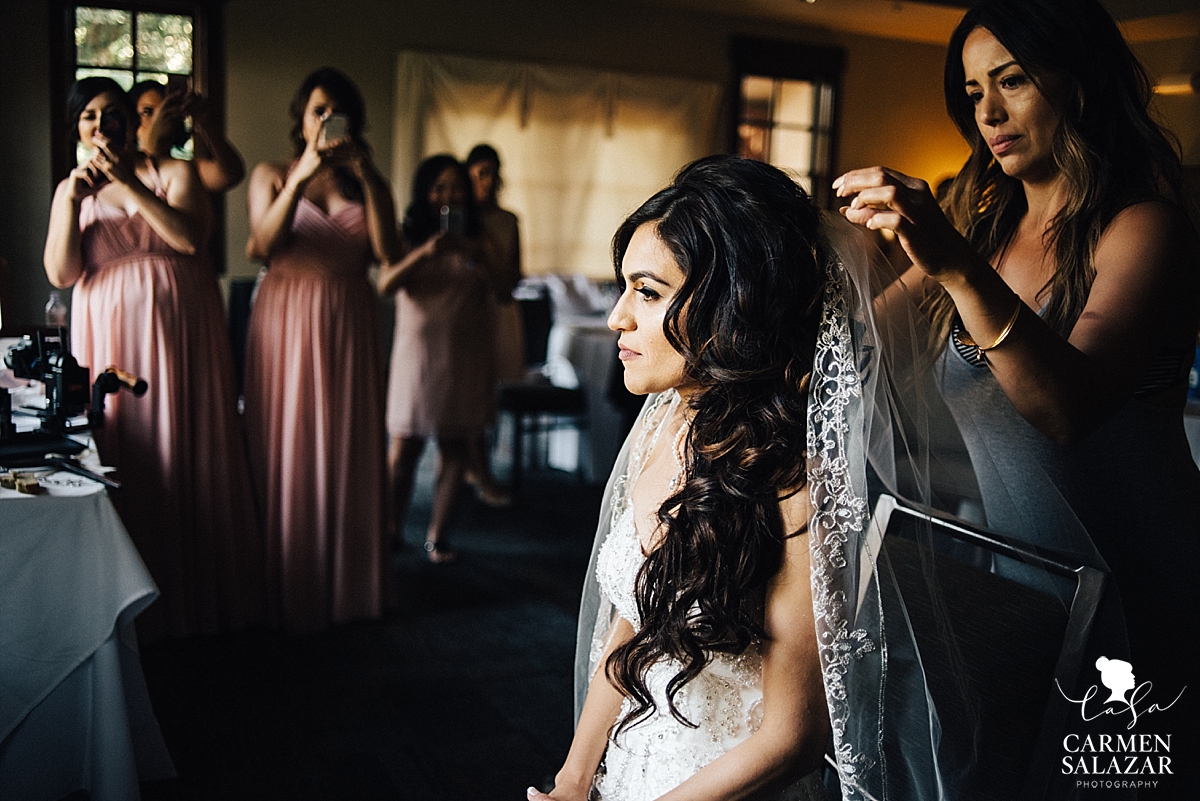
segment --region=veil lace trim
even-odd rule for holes
[[[809,400],[807,440],[808,450],[807,470],[811,505],[810,530],[811,579],[819,652],[832,727],[836,765],[844,790],[860,791],[858,777],[875,765],[878,758],[858,749],[855,739],[848,737],[849,709],[848,674],[864,655],[877,651],[886,656],[882,640],[866,628],[854,626],[856,599],[848,591],[853,582],[853,566],[858,562],[868,520],[865,475],[856,476],[855,460],[850,448],[855,438],[851,420],[860,416],[864,395],[851,325],[852,311],[848,296],[846,269],[839,257],[829,261],[825,303],[817,343]],[[865,797],[856,793],[845,798]]]

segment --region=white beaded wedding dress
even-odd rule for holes
[[[907,608],[908,599],[934,599],[939,608],[949,591],[937,571],[923,571],[905,586],[881,557],[883,532],[872,519],[873,500],[868,475],[881,491],[930,507],[930,469],[937,453],[932,434],[952,425],[933,384],[925,354],[930,339],[924,317],[903,291],[887,294],[886,313],[876,317],[877,302],[896,279],[887,262],[871,260],[873,251],[860,232],[834,214],[821,225],[829,277],[809,388],[806,466],[810,507],[809,538],[813,613],[832,737],[826,755],[842,801],[963,799],[977,769],[986,766],[990,755],[943,747],[945,743],[968,742],[976,735],[970,715],[957,722],[941,716],[921,658],[926,634],[941,642],[941,631],[919,635]],[[674,702],[693,728],[670,714],[665,687],[681,666],[666,661],[653,667],[646,678],[656,706],[649,716],[611,736],[591,799],[635,801],[658,798],[749,737],[762,721],[761,651],[753,646],[740,656],[716,655],[700,674],[677,692]],[[603,677],[603,653],[618,617],[639,625],[633,587],[644,558],[635,525],[630,491],[674,393],[650,399],[617,459],[604,496],[580,611],[576,658],[576,717],[592,680]],[[767,799],[825,799],[815,774]],[[1042,581],[1049,582],[1045,568],[1031,564]],[[930,539],[927,523],[919,536]]]
[[[656,704],[653,713],[611,738],[595,787],[602,801],[650,801],[666,793],[753,734],[762,722],[762,654],[757,642],[740,655],[716,654],[698,676],[683,686],[674,697],[677,710],[696,727],[689,727],[671,714],[667,700],[667,684],[683,667],[676,661],[661,661],[650,668],[645,680]],[[651,449],[679,397],[672,391],[655,400],[655,407],[667,407],[661,418],[653,407],[644,417],[630,465],[630,473],[622,507],[616,511],[611,529],[597,556],[596,575],[602,593],[621,617],[640,628],[635,595],[635,579],[645,558],[636,528],[630,492],[646,453]],[[816,773],[769,797],[771,801],[821,801],[826,798]],[[624,718],[634,706],[627,697],[619,717]]]

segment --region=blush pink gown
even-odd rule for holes
[[[384,509],[385,468],[384,393],[376,295],[366,276],[372,257],[362,204],[349,204],[332,217],[303,197],[296,206],[289,241],[272,256],[253,305],[246,343],[245,409],[252,473],[266,532],[270,611],[274,623],[292,631],[312,631],[340,621],[380,616],[385,588]]]
[[[468,438],[482,433],[494,415],[495,381],[493,307],[484,270],[472,264],[461,252],[449,251],[419,266],[396,296],[396,316],[387,395],[387,427],[390,435],[398,437],[423,437]]]
[[[124,487],[112,497],[130,534],[160,590],[162,596],[137,620],[143,639],[242,628],[265,619],[265,595],[261,539],[256,520],[237,410],[229,341],[215,271],[205,259],[178,254],[157,235],[143,217],[88,197],[83,200],[80,213],[84,270],[73,291],[71,329],[73,350],[77,360],[95,375],[112,365],[145,378],[150,389],[139,399],[125,391],[107,396],[104,426],[93,431],[102,461],[119,469]],[[153,163],[149,161],[153,191],[165,200],[165,192]]]

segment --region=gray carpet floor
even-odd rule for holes
[[[345,624],[315,635],[291,636],[265,630],[155,643],[141,652],[154,707],[180,775],[175,781],[143,784],[144,799],[229,800],[403,799],[426,800],[523,799],[526,786],[546,786],[564,758],[572,732],[572,671],[577,607],[602,489],[581,484],[575,476],[555,471],[527,472],[519,500],[511,509],[490,509],[463,491],[450,538],[461,555],[457,564],[431,566],[419,546],[428,521],[435,453],[431,445],[425,454],[402,549],[393,557],[398,606],[380,621]]]

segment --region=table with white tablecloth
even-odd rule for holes
[[[608,392],[612,371],[621,369],[616,359],[618,334],[607,327],[605,316],[592,315],[556,319],[549,337],[547,370],[553,384],[583,390],[586,399],[587,421],[585,432],[557,431],[551,434],[548,451],[548,464],[559,469],[573,471],[581,467],[584,478],[591,482],[602,482],[606,480],[626,435],[621,412],[609,401]]]
[[[176,774],[152,711],[139,660],[133,621],[159,594],[104,490],[96,483],[59,473],[51,494],[31,497],[0,488],[0,799],[7,801],[57,801],[72,792],[85,789],[95,801],[139,799],[138,781],[171,778]]]

